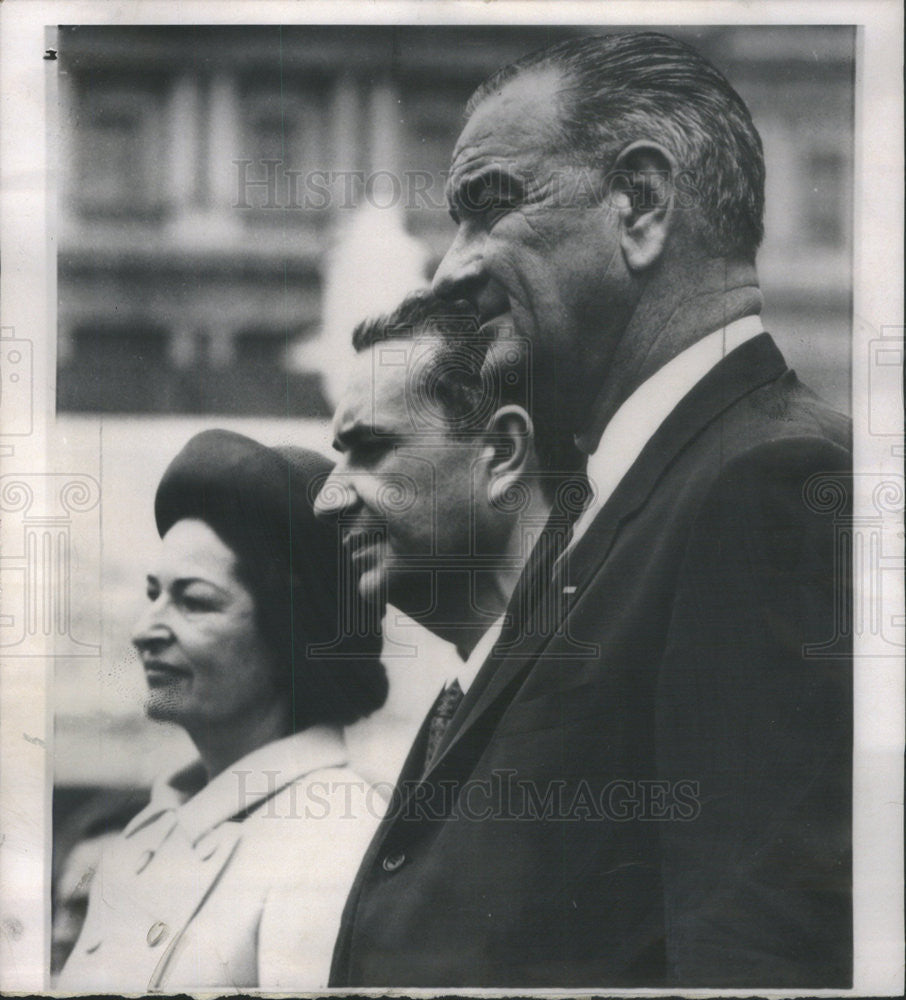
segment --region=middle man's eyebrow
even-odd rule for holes
[[[338,431],[334,437],[333,447],[338,451],[344,452],[357,447],[369,447],[375,444],[386,444],[399,438],[399,432],[383,428],[379,425],[363,425],[359,424]]]

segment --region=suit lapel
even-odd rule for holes
[[[760,386],[777,379],[787,370],[784,360],[769,334],[761,334],[746,342],[719,362],[680,402],[647,443],[574,550],[566,552],[561,575],[563,584],[570,587],[575,601],[608,555],[623,522],[647,500],[660,478],[682,450],[709,425],[742,397]]]
[[[406,805],[416,786],[422,779],[430,718],[437,700],[436,697],[423,720],[397,779],[390,804],[385,815],[367,849],[354,886],[351,892],[351,896],[356,894],[360,877],[370,868],[370,863],[380,852],[396,816],[404,813]]]
[[[560,632],[570,608],[608,556],[623,521],[643,504],[677,454],[709,424],[747,393],[780,377],[787,368],[783,358],[769,334],[760,334],[745,343],[722,359],[682,400],[652,437],[576,546],[564,556],[566,562],[560,583],[571,590],[571,600],[557,600],[558,616],[553,627],[525,636],[518,608],[527,606],[529,621],[538,604],[538,596],[525,593],[536,586],[538,544],[515,589],[507,612],[509,621],[442,740],[429,775],[442,765],[448,755],[519,676],[524,675],[550,640]]]

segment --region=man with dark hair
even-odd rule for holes
[[[593,497],[567,530],[568,542],[550,571],[533,555],[516,585],[504,629],[447,729],[430,771],[404,802],[452,789],[442,813],[413,819],[403,807],[385,819],[355,880],[334,955],[331,985],[368,986],[843,988],[852,983],[851,838],[851,669],[847,553],[835,540],[851,467],[849,426],[798,381],[761,325],[755,255],[761,237],[764,169],[760,141],[743,102],[720,74],[688,47],[658,34],[629,34],[567,41],[503,69],[477,91],[454,151],[447,196],[458,232],[434,279],[441,298],[470,300],[486,333],[504,325],[531,344],[534,426],[572,437],[585,455]],[[462,807],[489,789],[481,820],[465,823]],[[822,498],[828,489],[841,501],[832,512]]]
[[[535,540],[555,508],[564,477],[545,474],[543,466],[562,461],[550,439],[536,440],[528,407],[526,347],[499,329],[480,331],[474,311],[467,303],[443,303],[428,293],[413,293],[391,314],[361,323],[352,334],[358,357],[334,420],[335,446],[342,455],[315,503],[319,516],[337,519],[359,575],[359,592],[382,608],[385,599],[457,647],[465,664],[456,684],[463,693],[499,632],[500,622]],[[425,761],[424,739],[409,762],[420,779]]]

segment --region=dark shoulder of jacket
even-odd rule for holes
[[[826,440],[852,453],[852,422],[849,417],[837,411],[798,379],[794,371],[788,370],[779,379],[757,388],[742,400],[741,416],[744,422],[757,425],[759,432],[753,436],[752,445],[759,441],[777,440],[792,437],[809,437]]]

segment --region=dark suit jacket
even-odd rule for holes
[[[533,604],[505,631],[453,721],[426,781],[419,781],[423,734],[403,770],[399,793],[369,849],[348,901],[334,955],[331,986],[600,986],[843,987],[851,983],[851,680],[846,513],[850,452],[848,423],[802,386],[765,333],[730,354],[686,397],[652,438],[571,554],[550,607]],[[526,605],[525,574],[510,608]]]

